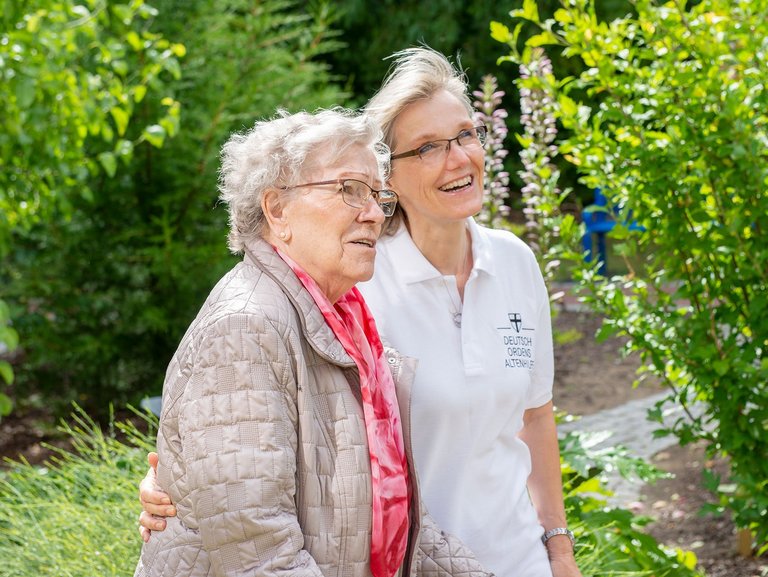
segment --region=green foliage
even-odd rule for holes
[[[6,252],[9,228],[50,217],[58,207],[64,216],[69,214],[73,197],[93,199],[93,178],[103,175],[114,176],[119,162],[129,162],[135,147],[159,129],[173,130],[178,106],[171,100],[165,100],[159,115],[136,120],[138,108],[150,88],[154,88],[164,71],[178,75],[178,56],[183,55],[184,48],[149,32],[149,22],[156,12],[143,2],[110,5],[99,1],[80,2],[56,0],[36,0],[32,2],[15,0],[5,3],[0,40],[0,104],[3,110],[3,129],[0,133],[0,211],[6,216],[0,239],[0,254]],[[127,130],[132,122],[140,125],[131,135]]]
[[[178,118],[178,103],[164,93],[163,78],[178,74],[178,59],[184,52],[183,46],[171,43],[149,30],[155,10],[142,2],[108,5],[105,1],[37,0],[33,2],[5,1],[0,32],[0,107],[3,111],[0,134],[0,260],[10,253],[12,232],[26,233],[47,221],[71,219],[76,206],[93,204],[99,183],[114,176],[119,167],[131,162],[135,149],[146,141],[160,145],[151,135],[160,131],[174,133]],[[10,328],[7,314],[0,314],[0,342],[10,353],[18,343],[17,333]],[[13,293],[11,266],[0,275],[0,309],[6,311],[2,298]],[[14,376],[8,361],[0,359],[0,379],[10,386]],[[160,103],[153,115],[141,114],[142,104],[149,98],[148,93]],[[0,416],[9,410],[10,397],[0,393]],[[35,258],[33,268],[44,264]]]
[[[768,542],[768,459],[768,363],[764,355],[768,341],[768,247],[764,235],[768,221],[768,75],[766,67],[767,0],[706,0],[691,8],[681,0],[661,4],[647,0],[635,1],[636,14],[607,23],[599,18],[591,1],[575,0],[563,4],[551,20],[537,20],[530,2],[513,16],[529,19],[540,26],[541,34],[529,40],[521,53],[514,32],[508,32],[512,61],[527,61],[533,53],[530,47],[551,43],[586,67],[576,78],[553,78],[545,87],[558,103],[559,120],[569,136],[560,143],[559,152],[577,167],[587,187],[602,186],[612,206],[631,214],[646,231],[630,231],[619,222],[612,234],[620,254],[636,262],[628,276],[602,279],[579,258],[574,260],[576,278],[586,290],[585,300],[606,318],[605,331],[629,336],[629,347],[640,352],[647,367],[671,388],[669,401],[688,407],[694,402],[705,403],[704,415],[679,420],[663,433],[675,433],[683,443],[704,438],[710,451],[730,458],[732,485],[720,484],[721,506],[731,508],[738,526],[751,528],[759,546]],[[660,420],[661,406],[653,415]]]
[[[14,329],[9,325],[10,321],[10,313],[7,304],[0,299],[0,387],[4,384],[9,386],[12,385],[15,377],[11,363],[1,357],[4,351],[13,351],[18,345],[18,335]],[[11,412],[13,405],[11,398],[4,393],[0,392],[0,420]]]
[[[606,577],[639,577],[644,576],[667,577],[695,577],[701,575],[695,571],[696,557],[692,552],[679,549],[671,550],[661,545],[643,531],[643,527],[652,520],[647,517],[637,516],[628,510],[609,507],[606,500],[612,494],[604,485],[606,471],[618,471],[624,478],[646,483],[655,481],[664,474],[642,460],[631,457],[623,447],[593,449],[602,439],[598,433],[570,433],[560,440],[561,465],[568,523],[577,537],[576,558],[583,575]]]
[[[132,575],[139,555],[141,544],[136,528],[139,504],[136,498],[137,482],[146,470],[146,453],[154,444],[154,434],[141,432],[131,423],[119,423],[106,434],[84,413],[79,410],[72,416],[72,424],[65,424],[61,427],[73,444],[73,452],[58,451],[52,461],[44,466],[15,463],[8,471],[0,471],[0,537],[0,577],[51,577],[92,575],[122,577]],[[151,429],[157,424],[148,417]],[[117,432],[124,440],[118,441]]]
[[[215,208],[219,148],[231,132],[250,126],[259,117],[271,116],[278,106],[295,109],[334,105],[344,99],[319,56],[338,47],[329,28],[328,12],[320,2],[307,13],[302,3],[273,0],[256,3],[244,0],[156,0],[150,21],[153,38],[173,38],[184,54],[170,76],[154,81],[134,113],[151,120],[168,109],[160,97],[159,80],[184,112],[171,124],[152,121],[149,129],[125,129],[135,142],[129,163],[117,162],[115,172],[83,178],[93,192],[92,198],[71,198],[65,215],[63,209],[26,230],[15,229],[13,254],[3,275],[9,280],[3,291],[14,307],[14,323],[24,346],[23,364],[15,385],[17,399],[37,390],[61,403],[76,400],[94,413],[111,402],[122,404],[159,391],[168,360],[213,283],[234,263],[226,248],[226,213]],[[97,74],[74,61],[68,68],[88,78]],[[113,40],[131,46],[133,35]],[[140,69],[140,63],[128,60],[128,70]],[[76,164],[82,153],[66,161]],[[45,132],[45,122],[41,118],[39,130]]]

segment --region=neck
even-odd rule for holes
[[[463,299],[464,287],[471,271],[473,263],[471,244],[471,237],[464,220],[439,226],[434,225],[422,227],[409,226],[409,232],[414,242],[426,259],[442,274],[455,276],[459,292]]]

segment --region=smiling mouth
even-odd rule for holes
[[[452,181],[441,187],[438,189],[444,192],[454,192],[462,189],[472,184],[473,180],[472,176],[465,176],[465,177]]]

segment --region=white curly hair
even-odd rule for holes
[[[269,188],[283,188],[298,184],[306,174],[316,168],[315,157],[322,152],[324,160],[334,163],[351,147],[363,145],[375,153],[381,183],[386,181],[389,163],[389,149],[382,141],[382,131],[371,118],[343,108],[337,108],[291,114],[281,109],[272,119],[257,121],[250,130],[232,135],[222,148],[219,178],[219,197],[228,207],[230,229],[228,237],[228,248],[235,253],[241,253],[248,242],[265,235],[267,223],[261,207],[262,193]]]

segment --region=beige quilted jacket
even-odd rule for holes
[[[157,441],[160,463],[157,477],[177,505],[178,517],[168,519],[168,527],[145,544],[135,573],[136,577],[207,576],[284,576],[369,577],[371,510],[370,466],[356,367],[297,278],[265,241],[252,244],[248,256],[217,283],[184,337],[169,366],[164,384],[161,420]],[[460,542],[442,533],[420,509],[416,474],[411,474],[414,485],[413,523],[403,575],[482,577],[488,575]],[[411,463],[409,424],[409,391],[414,363],[388,350],[388,356],[398,388],[408,456]]]

